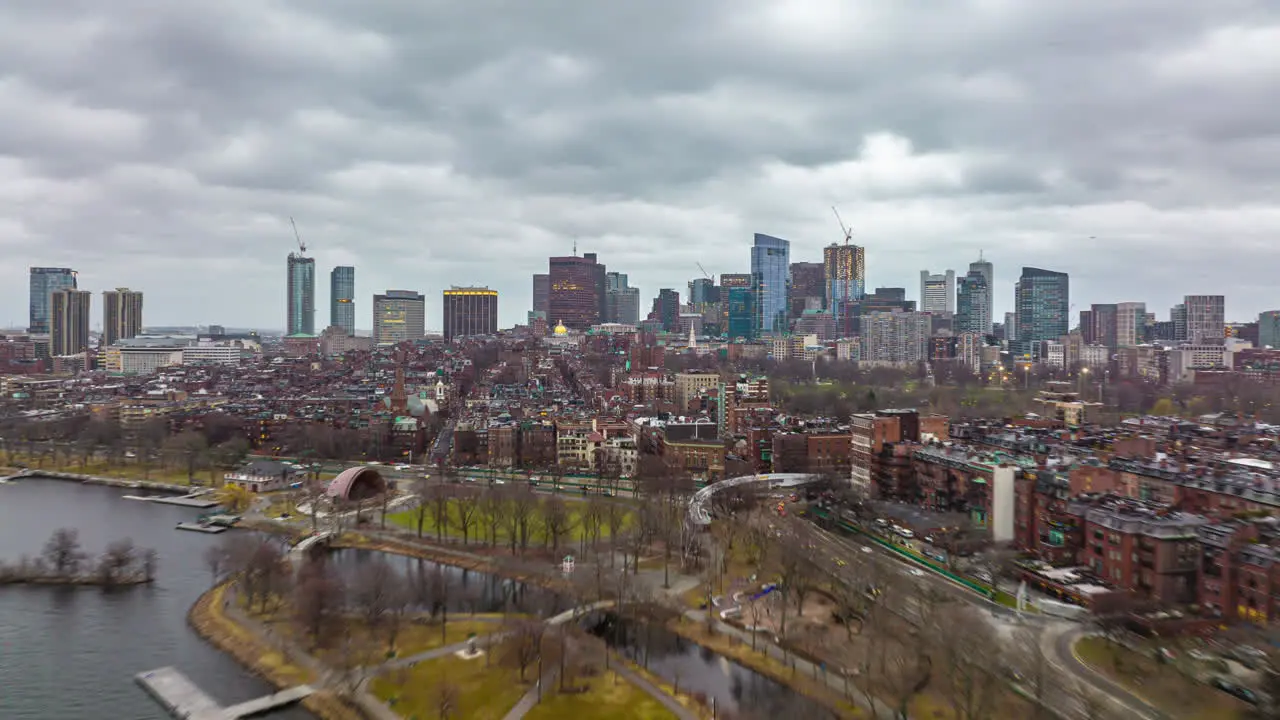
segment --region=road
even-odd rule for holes
[[[1037,653],[1011,652],[1001,660],[1004,665],[1028,678],[1047,677],[1042,697],[1045,705],[1067,718],[1094,718],[1077,690],[1078,683],[1087,685],[1120,717],[1142,720],[1162,720],[1163,714],[1140,698],[1080,662],[1072,651],[1073,644],[1086,633],[1080,624],[1034,613],[1022,613],[987,600],[939,575],[927,571],[920,577],[908,573],[912,566],[875,544],[825,530],[807,522],[797,521],[792,524],[814,548],[821,561],[831,563],[831,572],[839,581],[856,586],[869,580],[858,567],[869,561],[875,563],[877,573],[885,572],[907,577],[949,597],[975,606],[1005,643],[1018,642],[1018,631],[1037,633],[1044,661],[1054,672],[1038,672],[1033,665],[1038,662]],[[908,620],[919,612],[908,597],[903,609]],[[1021,687],[1024,692],[1034,695],[1033,688]]]

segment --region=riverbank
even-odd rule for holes
[[[179,494],[186,494],[192,492],[192,487],[188,485],[181,485],[144,480],[108,477],[60,471],[35,469],[28,468],[24,470],[18,470],[7,478],[9,482],[19,482],[26,478],[37,479],[47,479],[78,482],[83,484],[174,493]]]
[[[196,633],[207,642],[233,658],[254,674],[282,690],[302,684],[309,684],[318,680],[312,672],[294,663],[282,652],[248,629],[243,627],[227,615],[228,595],[232,581],[227,581],[205,592],[191,608],[187,620]],[[366,716],[329,690],[319,688],[315,693],[302,701],[301,705],[323,720],[364,720]]]
[[[139,577],[108,580],[96,576],[62,577],[39,576],[29,577],[6,577],[0,573],[0,586],[23,585],[56,586],[119,588],[150,584],[154,582],[154,578]]]

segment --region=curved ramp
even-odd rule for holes
[[[710,513],[707,508],[709,501],[715,494],[731,488],[749,485],[760,484],[770,488],[783,488],[799,486],[819,481],[820,475],[804,473],[774,473],[740,476],[708,485],[694,494],[689,504],[689,521],[695,525],[702,526],[710,525],[711,519]]]

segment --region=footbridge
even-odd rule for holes
[[[712,522],[708,506],[715,494],[737,487],[758,485],[767,489],[795,487],[817,482],[821,479],[820,475],[804,473],[773,473],[741,476],[710,484],[695,493],[689,504],[689,521],[696,526],[707,526]]]
[[[318,545],[323,545],[328,543],[332,539],[333,534],[329,532],[320,532],[306,537],[291,548],[288,554],[289,559],[294,562],[301,562],[306,556],[307,552]]]

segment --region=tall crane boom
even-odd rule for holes
[[[714,280],[711,274],[707,272],[700,262],[695,261],[698,267],[703,274],[707,279]]]
[[[295,223],[293,218],[291,215],[290,221],[295,237],[301,253],[306,253],[306,245],[301,239]]]
[[[844,241],[846,245],[850,243],[852,233],[852,229],[846,226],[843,222],[835,206],[831,206],[844,235]]]

